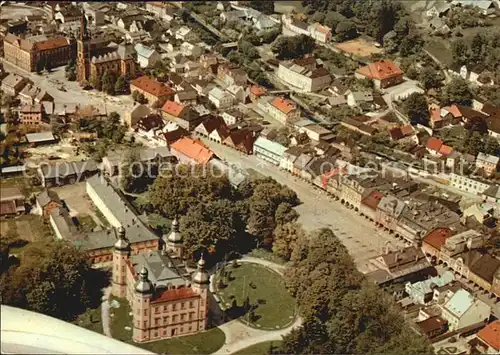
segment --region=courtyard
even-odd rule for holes
[[[287,292],[282,276],[276,272],[262,265],[251,263],[242,263],[238,264],[229,264],[218,270],[215,284],[221,307],[230,318],[237,318],[244,323],[252,327],[264,330],[273,330],[285,328],[294,322],[296,314],[294,298]]]

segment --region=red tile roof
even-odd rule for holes
[[[264,88],[258,85],[253,85],[250,90],[253,95],[260,96],[265,95],[267,92],[268,91]]]
[[[191,288],[185,287],[184,288],[167,290],[155,295],[151,303],[156,303],[172,301],[184,299],[195,298],[199,297],[199,294],[195,293]]]
[[[182,112],[184,108],[184,106],[173,101],[167,100],[169,101],[166,101],[162,108],[162,111],[175,117],[179,117]]]
[[[172,96],[176,93],[174,90],[160,82],[147,76],[142,76],[131,81],[131,85],[148,93],[158,98],[161,97],[167,97]]]
[[[389,134],[392,140],[398,140],[404,137],[404,136],[400,127],[396,127],[389,130]]]
[[[439,152],[443,143],[443,141],[437,138],[433,137],[431,137],[427,142],[427,143],[426,147],[431,150],[434,150],[435,152]]]
[[[187,137],[183,137],[172,144],[171,148],[181,153],[194,161],[199,164],[205,164],[213,157],[214,153],[207,147],[201,141],[192,139]]]
[[[415,131],[412,125],[409,124],[401,127],[401,132],[402,132],[404,136],[408,136],[413,134]]]
[[[462,116],[462,115],[457,105],[453,104],[452,106],[445,107],[446,110],[451,113],[454,117],[454,118],[458,118]]]
[[[436,105],[432,105],[430,108],[429,113],[430,111],[430,119],[434,122],[441,121],[442,119],[440,112],[440,107]]]
[[[451,237],[454,233],[448,228],[447,228],[440,227],[436,228],[430,232],[424,237],[423,242],[433,247],[438,250],[440,250],[442,246],[445,242],[447,238]]]
[[[57,37],[55,38],[49,39],[44,41],[35,43],[34,45],[37,49],[41,51],[59,48],[61,47],[68,46],[69,44],[69,40],[63,37]]]
[[[439,153],[445,156],[451,155],[453,152],[453,148],[449,146],[443,144],[440,148],[439,151]]]
[[[370,78],[375,79],[381,80],[386,79],[403,74],[400,68],[395,65],[391,60],[381,60],[358,69],[358,72],[363,75]]]
[[[500,320],[496,320],[488,325],[477,333],[477,336],[491,347],[497,351],[500,351]]]
[[[282,112],[286,114],[287,114],[296,109],[296,106],[294,102],[283,98],[281,97],[277,97],[272,101],[271,105],[273,106]]]

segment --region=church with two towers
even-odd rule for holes
[[[197,269],[191,273],[187,271],[184,259],[184,246],[177,219],[173,219],[171,233],[162,238],[161,249],[133,255],[123,227],[119,228],[118,237],[113,249],[112,294],[117,297],[126,298],[130,303],[133,315],[132,338],[135,342],[144,342],[197,333],[206,329],[208,317],[208,296],[210,279],[208,273],[205,269],[205,261],[202,255],[197,264]]]

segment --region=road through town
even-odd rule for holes
[[[277,167],[262,161],[253,156],[244,155],[230,148],[204,139],[204,142],[214,151],[217,156],[229,163],[245,169],[250,168],[266,176],[270,177],[294,190],[297,194],[302,203],[296,209],[300,216],[299,222],[308,230],[324,227],[331,228],[346,246],[362,271],[367,269],[365,265],[368,259],[380,254],[382,247],[389,240],[393,248],[404,246],[401,242],[392,237],[387,233],[378,229],[370,222],[353,211],[345,208],[338,202],[333,200],[324,192],[316,189],[309,184],[290,175]]]

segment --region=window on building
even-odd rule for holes
[[[185,302],[181,303],[181,309],[185,309],[185,303],[183,303]]]
[[[155,324],[156,326],[159,325],[160,321],[160,318],[158,317],[159,318],[155,318]]]
[[[191,300],[189,303],[189,307],[192,308],[194,307],[194,304]]]
[[[144,316],[147,316],[147,309],[144,309]]]
[[[172,311],[175,311],[176,309],[176,304],[172,304]]]
[[[160,311],[159,307],[155,307],[155,313],[159,313],[159,309]]]
[[[163,317],[163,324],[167,324],[167,321],[168,317]]]
[[[147,321],[144,321],[143,324],[144,328],[147,328]]]
[[[181,314],[181,321],[185,320],[185,314],[183,314],[185,313]]]
[[[175,324],[177,321],[178,316],[176,315],[175,314],[172,318],[172,320]]]
[[[158,331],[155,331],[154,336],[157,337],[158,337]]]
[[[167,311],[167,306],[165,305],[164,304],[163,309],[164,312]]]
[[[192,313],[189,313],[189,320],[193,320],[192,319],[194,315],[194,312],[190,312]]]

